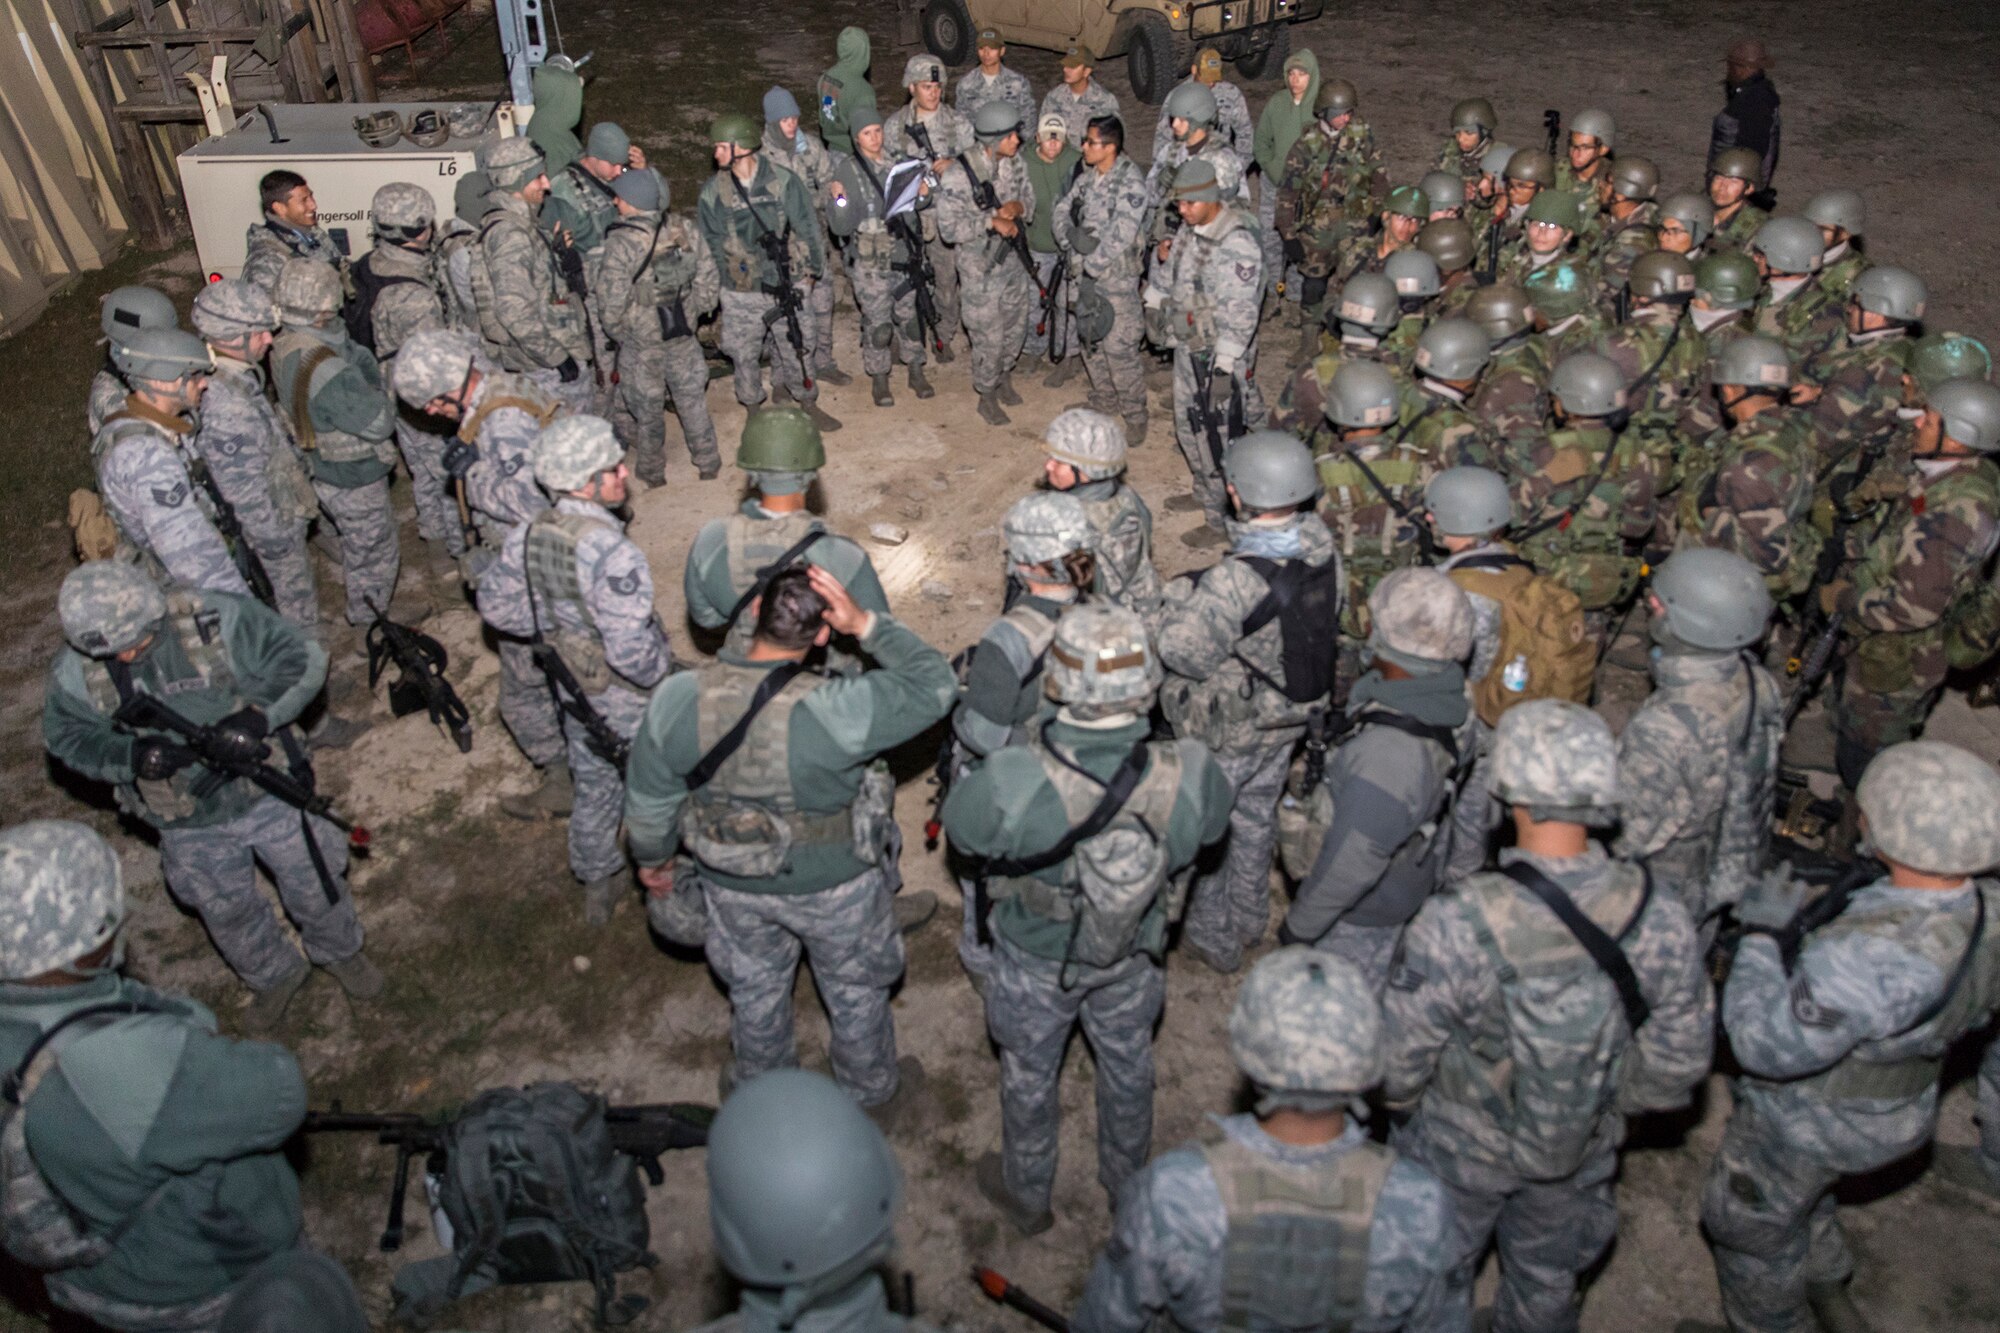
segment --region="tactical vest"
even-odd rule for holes
[[[290,373],[283,387],[282,398],[301,449],[318,454],[329,465],[375,460],[393,464],[397,457],[393,437],[380,442],[370,441],[345,431],[316,429],[311,417],[313,381],[321,367],[332,361],[359,371],[379,389],[379,377],[372,377],[356,363],[343,358],[338,350],[305,333],[287,330],[279,334],[269,354],[274,373],[290,361]]]
[[[1371,1232],[1380,1195],[1397,1155],[1387,1147],[1368,1141],[1310,1168],[1278,1161],[1227,1137],[1212,1126],[1202,1137],[1201,1150],[1226,1212],[1219,1328],[1227,1333],[1266,1333],[1270,1330],[1322,1333],[1344,1333],[1364,1318]]]
[[[1184,228],[1175,249],[1174,291],[1161,316],[1166,322],[1165,337],[1172,345],[1182,347],[1193,354],[1206,355],[1214,351],[1217,335],[1214,302],[1208,290],[1207,271],[1219,256],[1222,243],[1231,235],[1253,225],[1245,211],[1233,204],[1225,204],[1212,235],[1203,235],[1192,228]],[[1183,284],[1179,281],[1182,262],[1190,264],[1184,305],[1178,301]]]
[[[578,545],[584,535],[602,524],[591,516],[550,509],[532,519],[524,543],[524,564],[535,628],[541,639],[553,645],[586,694],[595,695],[611,687],[617,679],[606,658],[602,637],[585,595],[578,569]],[[578,624],[570,627],[555,611],[559,606],[569,606]]]
[[[175,695],[193,690],[213,690],[236,697],[238,687],[218,611],[206,607],[192,591],[171,587],[166,594],[168,611],[165,622],[190,670],[188,675],[166,674],[172,664],[163,654],[150,658],[147,663],[158,676],[149,692],[171,701]],[[194,816],[200,803],[191,789],[207,772],[192,764],[166,780],[134,780],[132,788],[141,811],[120,788],[120,804],[136,815],[147,814],[170,823]],[[81,676],[91,708],[108,717],[116,713],[124,701],[106,661],[80,656]]]
[[[1638,577],[1639,559],[1626,555],[1623,536],[1626,475],[1639,463],[1639,449],[1622,436],[1603,429],[1562,429],[1548,433],[1552,452],[1541,474],[1552,486],[1538,513],[1519,526],[1528,531],[1518,544],[1521,552],[1538,571],[1558,579],[1576,593],[1587,611],[1620,603],[1634,591]],[[1576,509],[1567,522],[1554,521],[1574,503]],[[1602,450],[1613,451],[1607,465]]]
[[[550,396],[532,381],[511,373],[492,377],[487,391],[476,406],[461,419],[456,435],[461,442],[477,445],[478,435],[488,416],[497,411],[510,408],[522,411],[534,419],[539,427],[546,427],[562,410],[562,404]]]
[[[1405,563],[1416,558],[1415,544],[1398,538],[1406,526],[1395,505],[1412,512],[1422,509],[1424,487],[1434,469],[1425,451],[1410,441],[1409,430],[1337,444],[1314,460],[1325,491],[1320,510],[1336,533],[1344,560],[1352,562],[1358,555],[1364,564]]]

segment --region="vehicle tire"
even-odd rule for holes
[[[927,50],[947,65],[955,67],[970,60],[973,31],[964,0],[930,0],[923,11],[922,22],[924,42]]]
[[[1157,15],[1147,14],[1139,19],[1131,37],[1127,55],[1128,77],[1135,94],[1143,103],[1157,105],[1185,75],[1192,62],[1192,44],[1184,35],[1176,33]]]
[[[1257,80],[1280,72],[1291,51],[1291,26],[1287,23],[1276,26],[1270,45],[1261,50],[1239,57],[1234,63],[1237,71],[1244,80]]]

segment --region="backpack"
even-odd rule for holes
[[[658,1262],[651,1252],[643,1186],[635,1160],[613,1148],[604,1099],[567,1082],[543,1082],[521,1089],[492,1089],[473,1099],[447,1129],[441,1171],[430,1176],[453,1255],[407,1265],[395,1278],[398,1318],[419,1326],[459,1296],[494,1285],[586,1280],[596,1289],[598,1325],[627,1323],[647,1304],[642,1296],[615,1299],[616,1273]]]
[[[1238,658],[1253,675],[1295,703],[1312,703],[1325,697],[1333,690],[1337,664],[1340,606],[1345,584],[1337,559],[1315,566],[1300,558],[1281,562],[1255,555],[1237,558],[1257,572],[1269,586],[1265,595],[1244,619],[1240,638],[1247,640],[1275,619],[1279,622],[1284,683],[1275,682],[1238,654]]]
[[[420,283],[419,279],[403,275],[382,276],[376,274],[370,262],[372,252],[351,266],[350,270],[353,280],[353,294],[343,305],[341,313],[349,338],[372,352],[376,352],[373,310],[376,299],[384,289],[401,284]]]
[[[1509,552],[1496,552],[1472,557],[1445,571],[1464,591],[1493,600],[1500,608],[1498,650],[1487,674],[1471,686],[1475,710],[1488,728],[1496,725],[1501,715],[1516,704],[1545,697],[1587,704],[1591,693],[1597,661],[1597,646],[1588,631],[1581,602],[1574,592],[1552,579],[1536,573],[1527,563]]]

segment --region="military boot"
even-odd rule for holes
[[[1846,1282],[1808,1283],[1806,1289],[1807,1303],[1824,1333],[1873,1333],[1873,1326],[1852,1303]]]
[[[816,400],[802,404],[807,414],[823,434],[836,432],[842,428],[841,422],[823,410]]]
[[[1074,356],[1069,356],[1057,363],[1044,378],[1043,382],[1046,387],[1053,388],[1063,387],[1073,379],[1077,372],[1081,358]]]
[[[999,383],[994,392],[994,396],[1003,406],[1016,407],[1023,405],[1024,401],[1012,385],[1012,370],[1002,373]]]
[[[584,886],[584,920],[591,927],[602,927],[609,923],[620,900],[631,892],[632,878],[629,870],[620,870],[612,875],[591,881]]]
[[[543,770],[542,782],[532,791],[502,798],[500,804],[502,811],[509,816],[520,820],[535,821],[563,817],[571,813],[574,799],[574,781],[566,759],[558,757]]]
[[[873,1106],[862,1106],[863,1111],[886,1135],[914,1123],[918,1116],[918,1108],[927,1090],[927,1074],[921,1061],[915,1055],[904,1055],[897,1061],[898,1081],[895,1092],[886,1100]]]
[[[930,399],[934,396],[935,390],[926,379],[921,365],[912,363],[907,368],[907,379],[908,385],[920,400]]]
[[[933,351],[939,364],[950,364],[956,360],[956,355],[952,348],[952,339],[939,335],[933,345]]]
[[[251,1003],[243,1012],[242,1023],[245,1030],[253,1034],[269,1033],[281,1022],[290,1003],[309,978],[311,971],[311,965],[301,958],[296,968],[268,988],[254,992]]]
[[[1933,1143],[1933,1173],[1941,1180],[1993,1202],[2000,1202],[2000,1179],[1987,1165],[1987,1160],[1978,1148],[1964,1145]]]
[[[1036,1211],[1011,1193],[1005,1181],[1003,1160],[1001,1154],[988,1152],[979,1159],[975,1167],[975,1182],[979,1190],[1024,1237],[1032,1237],[1050,1229],[1054,1222],[1052,1211]]]
[[[998,401],[995,393],[986,393],[979,396],[977,408],[978,415],[990,425],[1001,426],[1011,424],[1011,420]]]
[[[1148,416],[1142,413],[1137,415],[1124,417],[1128,448],[1138,447],[1144,443],[1148,431],[1149,423]]]
[[[386,985],[386,978],[364,953],[358,951],[347,959],[327,964],[326,969],[351,999],[370,1000],[380,996]]]
[[[841,369],[833,361],[829,360],[820,364],[814,371],[814,377],[817,381],[843,388],[852,383],[852,377]]]
[[[897,894],[892,901],[892,910],[898,931],[906,934],[921,928],[935,915],[939,903],[934,892],[922,890]]]
[[[889,384],[888,373],[870,376],[873,404],[879,407],[894,407],[894,401]]]

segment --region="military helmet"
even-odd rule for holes
[[[558,417],[541,430],[530,449],[535,480],[553,493],[580,491],[600,474],[619,465],[624,453],[609,422],[597,416],[579,414]]]
[[[1709,176],[1743,180],[1749,183],[1753,188],[1761,183],[1763,164],[1761,156],[1755,151],[1744,148],[1730,148],[1718,153],[1709,168]]]
[[[1081,501],[1065,491],[1037,490],[1014,502],[1002,520],[1001,529],[1007,556],[1012,563],[1027,566],[1053,564],[1074,552],[1094,547],[1094,531]]]
[[[1684,256],[1673,252],[1655,250],[1644,253],[1635,259],[1627,274],[1626,286],[1634,298],[1654,301],[1683,300],[1692,296],[1696,286],[1695,266]]]
[[[1513,146],[1495,140],[1482,154],[1479,163],[1481,174],[1498,178],[1503,176],[1510,161],[1517,151]]]
[[[1572,119],[1569,126],[1570,133],[1584,135],[1595,139],[1603,148],[1610,149],[1615,148],[1616,129],[1614,120],[1610,113],[1593,107],[1578,112]]]
[[[1474,618],[1470,602],[1463,590],[1446,574],[1433,568],[1419,566],[1397,569],[1381,579],[1367,599],[1371,626],[1367,648],[1377,656],[1385,657],[1408,670],[1422,672],[1426,666],[1463,661],[1471,653]]]
[[[944,82],[944,67],[938,58],[925,52],[919,52],[906,59],[901,86],[908,89],[922,82]]]
[[[378,234],[393,239],[410,240],[436,222],[436,203],[429,191],[417,185],[401,181],[384,184],[372,196],[369,215],[371,223]]]
[[[755,122],[747,115],[736,112],[729,112],[716,116],[712,122],[709,137],[711,144],[729,144],[740,150],[755,151],[761,146],[761,139]]]
[[[1696,296],[1713,308],[1727,310],[1747,310],[1757,301],[1761,288],[1761,277],[1753,260],[1737,250],[1706,256],[1696,265]]]
[[[1728,653],[1751,645],[1763,637],[1773,610],[1773,601],[1762,573],[1738,552],[1719,548],[1691,547],[1676,552],[1651,572],[1651,590],[1663,607],[1666,626],[1674,638],[1694,648]]]
[[[1991,765],[1961,747],[1934,739],[1895,744],[1877,754],[1864,770],[1855,797],[1873,846],[1887,859],[1928,875],[1976,875],[2000,864],[2000,777]]]
[[[114,343],[139,330],[175,328],[178,324],[178,317],[171,299],[155,288],[128,284],[115,289],[103,298],[100,309],[100,326],[104,335]]]
[[[482,134],[494,108],[483,102],[463,102],[452,105],[447,114],[447,124],[452,138],[477,138]]]
[[[983,143],[997,143],[1008,136],[1022,131],[1019,109],[1003,98],[994,98],[978,107],[973,116],[975,136]]]
[[[1927,394],[1927,406],[1942,418],[1944,436],[1979,453],[2000,452],[2000,389],[1983,380],[1959,379],[1942,383]]]
[[[617,199],[642,212],[657,212],[666,206],[668,201],[667,183],[655,169],[625,169],[612,181],[611,190]]]
[[[1059,702],[1096,713],[1145,711],[1163,679],[1163,668],[1154,650],[1142,619],[1133,611],[1107,602],[1095,602],[1067,609],[1059,618],[1044,666],[1046,694]]]
[[[374,148],[390,148],[403,137],[403,123],[400,115],[392,110],[383,109],[352,118],[351,123],[358,137],[367,145]]]
[[[435,148],[446,142],[451,134],[448,118],[434,109],[426,108],[408,114],[404,123],[404,133],[411,143],[421,148]]]
[[[1552,224],[1573,232],[1579,229],[1581,202],[1576,195],[1551,189],[1542,189],[1528,206],[1525,217],[1526,222]]]
[[[120,860],[100,834],[80,823],[64,820],[35,820],[0,830],[0,981],[21,981],[70,965],[114,937],[125,918],[125,898]]]
[[[1811,198],[1802,210],[1805,217],[1817,226],[1837,228],[1851,236],[1861,235],[1865,232],[1866,212],[1864,198],[1855,190],[1843,188],[1822,191]]]
[[[1925,394],[1949,380],[1965,378],[1988,380],[1992,377],[1993,362],[1989,351],[1981,340],[1971,335],[1948,331],[1926,333],[1911,346],[1908,362],[1908,372]]]
[[[1595,301],[1595,281],[1589,270],[1577,260],[1562,258],[1545,264],[1528,275],[1524,285],[1535,308],[1554,325],[1589,308]]]
[[[1610,179],[1613,194],[1634,201],[1649,201],[1656,196],[1659,184],[1659,172],[1656,164],[1645,156],[1620,156],[1612,165]]]
[[[1713,205],[1704,197],[1694,193],[1682,192],[1671,195],[1660,204],[1660,216],[1663,221],[1670,219],[1677,221],[1689,232],[1695,246],[1703,245],[1713,232]]]
[[[1439,170],[1433,170],[1425,174],[1418,183],[1418,188],[1429,202],[1431,211],[1462,208],[1465,202],[1465,186],[1463,177],[1454,172]]]
[[[1715,357],[1711,378],[1713,384],[1721,386],[1740,386],[1780,394],[1791,384],[1792,369],[1789,353],[1783,344],[1767,335],[1745,335],[1727,343]]]
[[[510,136],[498,139],[480,151],[477,162],[497,190],[517,191],[545,173],[545,160],[541,148],[531,140],[521,136]]]
[[[1123,472],[1126,466],[1127,438],[1123,423],[1116,416],[1086,408],[1070,408],[1058,414],[1044,431],[1044,449],[1048,456],[1069,465],[1088,480],[1102,480]]]
[[[1358,104],[1358,92],[1352,83],[1344,79],[1324,79],[1315,98],[1314,109],[1315,115],[1323,119],[1331,119],[1354,110]]]
[[[1489,469],[1473,466],[1456,466],[1437,473],[1425,487],[1425,501],[1439,532],[1448,537],[1481,537],[1504,530],[1512,523],[1512,499],[1504,478]]]
[[[1225,455],[1223,468],[1226,481],[1231,485],[1244,506],[1253,511],[1271,511],[1308,501],[1319,491],[1319,478],[1309,451],[1296,436],[1277,430],[1252,431],[1236,440]]]
[[[1865,310],[1906,324],[1923,318],[1927,301],[1927,288],[1921,279],[1909,269],[1888,265],[1870,267],[1855,279],[1849,298]]]
[[[1493,794],[1510,805],[1529,808],[1533,818],[1607,827],[1615,822],[1621,800],[1616,745],[1608,725],[1598,714],[1583,705],[1556,699],[1536,699],[1516,705],[1500,716],[1492,746]]]
[[[1215,125],[1218,115],[1217,99],[1211,87],[1195,81],[1180,84],[1169,93],[1163,105],[1164,114],[1170,119],[1177,118],[1187,120],[1191,128],[1206,128]]]
[[[1625,406],[1627,385],[1623,371],[1609,358],[1593,352],[1574,352],[1558,361],[1550,374],[1549,391],[1560,403],[1567,414],[1574,417],[1603,417],[1611,415]]]
[[[1439,264],[1430,254],[1419,248],[1398,249],[1386,261],[1383,272],[1395,286],[1400,298],[1428,298],[1437,295],[1441,289],[1442,277]]]
[[[304,257],[290,257],[283,262],[273,287],[273,298],[287,322],[315,322],[338,311],[342,303],[342,286],[339,274],[331,264]]]
[[[1173,202],[1222,202],[1223,196],[1218,175],[1213,165],[1204,158],[1197,156],[1189,158],[1175,173],[1171,194]]]
[[[1463,310],[1463,315],[1482,327],[1495,345],[1521,333],[1533,326],[1534,308],[1528,293],[1518,285],[1503,282],[1476,289],[1468,299]]]
[[[1479,323],[1461,316],[1448,316],[1434,321],[1423,331],[1416,344],[1412,362],[1416,370],[1433,378],[1448,381],[1473,380],[1483,369],[1491,355],[1491,340]]]
[[[1448,273],[1461,271],[1470,267],[1475,256],[1476,240],[1470,225],[1458,218],[1442,218],[1427,223],[1419,232],[1415,242],[1416,248],[1432,257],[1442,272]]]
[[[480,344],[478,336],[469,331],[440,327],[427,327],[412,334],[402,345],[393,363],[393,388],[399,399],[411,407],[422,408],[436,398],[454,394],[466,384],[478,360]]]
[[[825,466],[826,456],[820,429],[804,409],[796,404],[780,404],[761,408],[751,413],[743,429],[735,460],[736,467],[746,471],[767,472],[813,472]]]
[[[1749,249],[1762,255],[1773,272],[1803,275],[1818,271],[1823,263],[1824,241],[1816,225],[1801,216],[1782,216],[1767,219],[1752,237]]]
[[[886,1138],[850,1097],[825,1075],[796,1068],[767,1071],[740,1086],[723,1102],[710,1128],[707,1155],[710,1217],[718,1259],[737,1280],[753,1288],[778,1289],[825,1283],[836,1275],[857,1274],[884,1257],[901,1200],[902,1174]]]
[[[1525,148],[1519,150],[1510,157],[1505,168],[1506,180],[1532,183],[1545,188],[1553,185],[1555,181],[1555,169],[1553,157],[1545,150],[1533,148]]]
[[[1116,311],[1095,281],[1086,276],[1078,279],[1075,288],[1075,303],[1071,313],[1077,338],[1085,347],[1095,347],[1108,337],[1116,322]]]
[[[585,155],[607,162],[620,165],[626,164],[630,160],[631,141],[628,133],[617,122],[601,121],[593,125],[587,135],[584,151]]]
[[[1421,222],[1429,220],[1430,202],[1421,189],[1413,186],[1400,186],[1390,189],[1382,212],[1416,219]]]
[[[1326,389],[1324,413],[1333,424],[1344,429],[1388,428],[1397,422],[1402,392],[1388,369],[1376,363],[1362,360],[1348,360],[1338,367]]]
[[[1477,130],[1483,134],[1489,134],[1497,128],[1497,116],[1490,101],[1482,97],[1461,99],[1451,108],[1449,128],[1453,131]]]
[[[1341,289],[1333,315],[1342,323],[1357,325],[1373,333],[1382,334],[1394,328],[1401,318],[1399,299],[1394,283],[1383,274],[1363,272],[1352,276]]]
[[[211,342],[230,343],[258,331],[275,331],[280,323],[276,305],[262,287],[239,278],[231,278],[207,284],[196,296],[191,306],[191,322],[198,333]]]
[[[113,367],[126,378],[161,383],[173,383],[198,375],[206,375],[213,370],[212,355],[200,337],[179,328],[138,330],[111,344],[110,353]]]
[[[152,634],[167,612],[166,596],[158,584],[137,565],[111,560],[85,562],[65,576],[58,594],[58,613],[65,640],[74,650],[94,658],[109,658],[136,646]]]
[[[479,225],[486,211],[485,196],[495,188],[490,178],[482,169],[461,174],[453,190],[453,211],[458,220],[472,227]]]
[[[214,1328],[215,1333],[367,1333],[370,1324],[350,1276],[338,1261],[305,1245],[275,1254],[247,1273],[234,1289]]]
[[[1374,988],[1353,963],[1301,944],[1283,946],[1256,962],[1240,987],[1228,1021],[1230,1051],[1241,1072],[1262,1092],[1281,1096],[1286,1093],[1346,1097],[1363,1094],[1380,1082],[1384,1071],[1383,1018]]]

